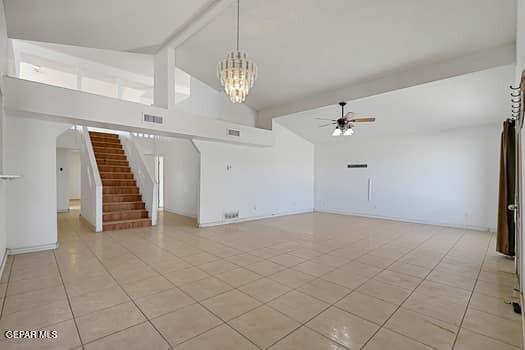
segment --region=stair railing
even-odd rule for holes
[[[82,127],[81,130],[81,177],[81,216],[89,222],[94,228],[96,232],[101,232],[103,229],[103,187],[90,136],[87,127]]]
[[[128,132],[121,132],[120,135],[121,142],[138,185],[141,194],[147,210],[150,216],[151,220],[153,226],[157,225],[158,199],[158,183],[150,173],[141,155],[136,146],[132,135]]]

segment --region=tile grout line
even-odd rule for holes
[[[392,314],[387,318],[367,341],[363,344],[363,348],[371,341],[380,330],[385,328],[385,326],[397,311],[401,309],[402,305],[410,298],[415,291],[427,278],[434,270],[443,260],[448,254],[466,234],[466,231],[459,236],[454,243],[434,266],[418,284],[407,297],[403,300]],[[419,343],[430,347],[434,348],[436,347],[423,343],[418,340],[405,335],[394,331],[396,333],[402,335]],[[419,245],[417,246],[419,247],[439,234],[439,231],[430,237]],[[387,328],[385,329],[392,331],[391,329]],[[390,266],[396,262],[397,260],[391,264]],[[417,249],[416,247],[412,252]],[[408,253],[403,256],[404,258]]]
[[[279,256],[285,254],[291,254],[289,253],[293,251],[293,248],[292,250],[288,250],[285,252],[280,253],[270,257],[260,258],[262,257],[257,256],[255,256],[263,261],[266,261],[274,263],[279,265],[283,267],[283,270],[281,270],[272,274],[263,276],[257,279],[258,280],[263,278],[267,278],[273,281],[278,284],[286,286],[287,288],[291,288],[289,286],[273,279],[270,277],[281,272],[282,271],[289,270],[296,271],[304,273],[303,271],[293,269],[298,265],[312,260],[313,260],[317,257],[311,257],[300,263],[295,265],[289,266],[280,264],[277,262],[271,260],[271,258],[275,256]],[[159,272],[153,265],[149,265],[152,263],[150,261],[146,262],[146,261],[139,257],[133,248],[134,248],[133,242],[132,241],[130,245],[126,245],[119,243],[115,243],[117,244],[125,249],[144,263],[149,267],[156,271],[161,277],[165,278],[164,274]],[[250,253],[253,250],[246,252],[242,250],[237,249],[222,243],[221,241],[217,241],[210,239],[204,238],[211,242],[225,247],[231,249],[238,251],[240,253],[232,255],[233,256],[240,255],[248,254],[249,255],[254,255]],[[401,259],[411,252],[418,249],[416,247],[401,256],[389,265],[386,267],[382,268],[382,270],[368,279],[367,281],[374,278],[376,275],[388,270],[389,267],[394,264]],[[216,256],[212,251],[208,251],[204,250],[204,252],[213,256],[217,257],[217,261],[221,260],[222,261],[226,261],[238,266],[241,268],[246,268],[243,266],[239,265],[236,263],[229,260],[227,259],[232,256]],[[175,254],[171,251],[167,249],[161,247],[162,251],[166,251],[169,255],[182,260],[183,261],[188,262],[192,267],[190,268],[197,268],[200,270],[202,270],[198,267],[204,264],[198,265],[194,265],[183,258],[180,257]],[[374,250],[370,250],[362,255],[346,262],[342,265],[339,265],[335,267],[327,272],[323,273],[326,274],[340,268],[344,265],[350,263],[348,262],[354,261],[358,259],[362,256],[368,254]],[[309,248],[303,247],[303,248],[312,250],[320,254],[319,256],[321,256],[333,253],[339,249],[337,248],[333,248],[335,249],[328,250],[321,252],[317,250],[314,250]],[[465,234],[464,232],[457,240],[454,244],[440,260],[440,262],[445,258],[446,258],[451,249],[453,249],[457,244],[463,237]],[[332,306],[337,307],[335,304],[348,295],[354,292],[359,287],[352,289],[350,292],[340,299],[332,304],[328,303],[329,305],[327,308]],[[107,270],[106,266],[100,260],[96,254],[94,254],[92,250],[90,245],[83,242],[88,247],[92,253],[99,261],[102,265],[104,265],[104,268],[107,272]],[[302,284],[296,287],[292,287],[290,290],[283,294],[284,295],[293,291],[296,291],[302,287],[305,283]],[[158,245],[154,244],[154,241],[143,238],[142,235],[138,239],[144,240],[147,243],[152,245],[158,247]],[[206,271],[204,270],[209,277],[216,279],[218,279],[228,284],[227,282],[222,280],[218,277],[216,275],[212,275]],[[384,243],[380,246],[388,245],[390,243],[395,242],[395,240],[401,236],[400,234],[399,236]],[[229,325],[228,321],[224,321],[222,324],[215,327],[206,331],[206,332],[210,331],[215,328],[220,326],[223,324],[225,324],[231,328],[236,331],[236,330]],[[439,264],[438,262],[427,274],[423,280],[424,282],[428,276]],[[312,281],[320,279],[322,280],[321,276],[323,275],[319,276],[309,275],[313,277],[310,281]],[[187,295],[188,294],[177,285],[173,285],[176,289]],[[234,287],[231,285],[229,286],[234,288],[230,289],[232,290],[236,290],[244,294],[247,294],[238,289],[238,288],[242,286]],[[280,296],[277,297],[267,302],[262,304],[257,307],[261,307],[262,305],[266,305],[276,299],[280,297]],[[203,301],[207,300],[214,297],[228,292],[227,290],[226,292],[220,293],[216,295],[202,300]],[[201,302],[197,301],[196,302],[196,303],[202,306],[211,313],[216,316],[218,315],[216,315],[201,304]],[[418,247],[422,245],[426,241],[427,241],[432,238],[435,234],[434,235],[428,238],[424,241],[419,244]],[[276,243],[268,246],[266,247],[271,247],[279,244],[281,243]],[[107,237],[114,241],[116,241],[116,238],[112,237]],[[303,243],[300,244],[301,248],[305,242],[309,242],[301,240]],[[123,289],[119,282],[116,282],[118,286]],[[151,294],[154,295],[158,293],[162,293],[164,291],[159,292]],[[272,309],[282,314],[283,313],[278,310]],[[251,282],[257,281],[255,280],[247,283],[245,284],[253,283]],[[113,276],[114,275],[110,274],[113,279],[116,280]],[[367,238],[363,238],[359,240],[357,241],[360,241],[365,239]],[[311,297],[316,299],[318,299],[313,296],[308,295]],[[146,320],[150,321],[150,319],[146,317]],[[290,333],[283,337],[286,338]],[[147,233],[143,233],[143,235],[149,234]],[[409,298],[407,297],[403,303]],[[397,308],[399,309],[402,305],[402,304]],[[188,341],[194,338],[194,337],[187,340]],[[277,341],[278,342],[284,338],[282,338]],[[459,333],[460,328],[458,328],[458,333]],[[320,312],[320,313],[324,312],[325,308],[324,310]],[[418,288],[416,287],[413,292]],[[131,297],[130,300],[134,301]],[[377,247],[373,249],[377,249],[379,247]],[[225,273],[229,271],[227,271],[222,272]],[[123,330],[121,330],[117,332],[121,332]],[[323,335],[321,335],[325,338],[327,338]],[[484,260],[487,256],[485,255]],[[457,337],[458,334],[456,334],[456,339]],[[100,337],[96,340],[101,339]],[[268,307],[270,307],[271,308],[272,307],[268,305]],[[203,238],[199,236],[199,238]],[[366,281],[362,283],[366,283]],[[471,295],[472,297],[472,293],[471,291]],[[237,316],[235,317],[239,317],[241,316]],[[388,282],[384,282],[387,283],[388,285]],[[361,316],[356,315],[359,317]],[[221,319],[220,317],[217,318]],[[247,337],[242,336],[245,338]],[[56,260],[56,255],[55,258]],[[176,270],[171,270],[174,271]],[[141,279],[144,280],[146,279]],[[477,284],[477,279],[476,282]],[[188,282],[191,283],[193,282]],[[140,308],[139,309],[141,312]],[[315,315],[314,318],[316,317]],[[310,321],[305,321],[308,322]],[[298,327],[299,328],[302,326]],[[196,337],[199,335],[195,336]],[[272,344],[273,345],[276,343]]]
[[[10,285],[11,278],[12,272],[13,267],[15,259],[16,256],[14,254],[13,257],[9,267],[8,276],[6,284],[6,290],[4,296],[3,295],[2,305],[0,309],[0,320],[4,315],[4,310],[6,306],[7,298],[8,297],[7,292]],[[6,259],[6,264],[7,262],[7,257]]]
[[[287,269],[293,269],[284,267],[284,269],[276,272],[272,274],[266,276],[262,276],[262,277],[257,280],[259,280],[263,278],[268,278],[275,282],[276,283],[281,285],[287,288],[290,288],[290,290],[268,301],[263,303],[257,307],[253,309],[251,309],[241,314],[236,316],[234,319],[236,319],[252,311],[257,308],[264,306],[268,306],[269,307],[273,310],[280,313],[281,314],[288,318],[293,319],[288,316],[280,311],[273,308],[269,305],[268,304],[273,301],[284,295],[296,290],[302,286],[303,285],[293,288],[272,279],[270,277],[281,272]],[[432,234],[426,239],[421,242],[415,247],[412,249],[408,251],[382,270],[368,279],[364,282],[361,285],[367,282],[375,276],[380,273],[387,269],[390,266],[411,252],[415,250],[426,242],[431,239],[436,235]],[[163,274],[156,270],[154,266],[149,265],[147,262],[142,259],[134,252],[128,248],[128,247],[117,242],[116,244],[122,246],[141,261],[147,265],[158,273],[165,278]],[[217,296],[228,292],[232,290],[236,290],[246,295],[246,293],[239,289],[230,285],[228,286],[232,287],[232,289],[223,293],[220,293],[214,296],[201,300],[202,301],[204,301],[213,298]],[[403,234],[400,234],[395,237],[379,245],[376,249],[387,245],[399,238]],[[283,337],[277,340],[278,343],[280,341],[301,327],[303,326],[307,327],[305,322],[298,327],[294,329]],[[252,341],[245,336],[230,325],[229,322],[233,320],[225,321],[223,320],[229,327],[233,329],[242,336],[247,339],[251,342],[253,343]],[[192,298],[194,300],[201,306],[207,310],[215,316],[222,320],[222,318],[221,318],[203,305],[202,306],[201,302],[196,300]],[[369,253],[371,251],[368,251],[359,256],[349,260],[349,261],[345,263],[346,264],[356,260],[365,255]],[[315,316],[313,317],[316,317],[330,307],[333,306],[335,307],[335,302],[334,304],[330,304],[327,308],[322,311]],[[319,255],[320,256],[326,254],[328,254],[338,249],[339,248],[335,248],[330,250],[323,254]],[[337,299],[336,303],[348,295],[352,293],[355,289],[352,289],[350,292],[338,300]],[[343,264],[325,273],[325,274],[330,273],[330,272],[340,268]],[[186,292],[177,286],[175,284],[175,286],[185,294],[189,296]],[[362,239],[354,241],[356,242],[370,238],[368,237],[363,237]],[[205,271],[208,276],[217,279],[217,277],[211,275]],[[267,258],[262,258],[263,261],[271,261],[269,260],[271,257]],[[196,281],[188,282],[188,284],[204,279],[209,277],[204,277],[204,278],[200,279]],[[183,343],[192,339],[202,334],[198,335],[184,341]],[[311,276],[316,278],[312,279],[312,280],[316,279],[320,279],[320,277],[316,277],[316,276],[310,275]],[[318,256],[311,258],[306,261],[310,261]],[[315,331],[318,334],[326,338],[327,337]],[[113,240],[114,242],[114,238],[110,236],[109,239]],[[271,347],[277,343],[275,342],[270,345]],[[265,247],[270,247],[276,244],[273,244]],[[193,268],[198,268],[199,264],[198,266],[194,266]],[[246,284],[248,284],[256,281],[252,281]],[[339,285],[345,288],[350,289],[341,285]],[[282,255],[283,254],[279,254],[275,256]],[[248,295],[249,297],[253,298],[252,296]],[[259,301],[258,299],[254,298],[255,300]],[[172,312],[169,312],[164,315],[171,313]],[[288,251],[289,254],[292,251]],[[218,258],[221,259],[226,259],[224,258]],[[458,239],[462,238],[460,236]],[[335,283],[333,283],[337,285],[339,284]],[[255,343],[254,345],[258,347]],[[372,266],[374,265],[370,265],[368,266]],[[293,271],[297,271],[299,270],[295,270]],[[298,271],[301,272],[303,271]],[[172,311],[175,312],[177,311]],[[212,329],[208,330],[209,331]]]
[[[486,260],[488,251],[493,238],[492,236],[488,243],[483,260],[483,261],[477,274],[476,280],[471,294],[469,297],[468,302],[458,327],[458,332],[454,340],[453,349],[455,345],[458,337],[463,325],[464,320],[468,311],[469,306],[476,287],[478,283],[480,274],[483,270],[483,266]],[[494,337],[484,334],[482,334],[476,331],[464,328],[472,332],[502,343],[513,347],[517,347],[513,344],[508,343],[500,339],[492,338]],[[491,315],[490,313],[480,310],[475,309],[475,310]],[[493,315],[496,317],[501,318],[499,315]]]
[[[168,345],[172,348],[171,344],[167,340],[164,336],[149,319],[135,302],[124,288],[120,284],[120,283],[108,269],[105,265],[100,259],[93,251],[90,246],[86,244],[87,247],[94,256],[97,259],[104,269],[107,272],[117,285],[126,295],[133,304],[138,311],[143,315],[146,321],[150,323],[151,326],[155,329]],[[107,336],[112,335],[118,333],[123,330],[120,330],[107,335]],[[144,323],[142,322],[137,324],[127,327],[129,328]],[[93,340],[93,341],[101,339],[102,337],[98,338]],[[126,247],[123,248],[127,249]]]
[[[372,276],[355,288],[350,288],[346,287],[344,288],[351,289],[351,291],[343,296],[323,310],[309,319],[305,322],[301,324],[299,328],[303,326],[316,333],[336,343],[341,346],[348,348],[314,329],[310,328],[307,324],[312,320],[328,309],[332,307],[336,308],[344,312],[349,312],[341,309],[335,305],[338,303],[349,295],[355,292],[359,288],[375,277],[381,273],[385,271],[392,265],[410,253],[414,251],[426,242],[433,238],[436,234],[433,234],[412,249],[408,251],[383,269]],[[270,345],[270,347],[275,345],[279,342],[287,337],[297,329],[294,330]],[[350,262],[354,261],[369,253],[366,253],[357,258],[350,260]],[[368,322],[371,322],[359,316],[352,313],[351,314]],[[379,246],[381,247],[390,243],[396,239],[394,239]],[[383,327],[381,326],[369,339],[369,340]],[[345,287],[336,283],[333,284]],[[378,266],[368,265],[369,266],[377,267]],[[367,344],[365,343],[363,347]],[[372,323],[377,324],[373,322]]]
[[[78,327],[77,321],[73,312],[73,309],[71,305],[70,298],[65,285],[60,268],[60,267],[57,260],[55,250],[52,251],[53,255],[53,256],[62,284],[70,312],[77,332],[82,349],[84,349],[82,338]]]
[[[473,287],[468,299],[467,306],[466,304],[465,310],[461,318],[460,322],[458,326],[458,331],[455,337],[453,343],[452,348],[453,350],[455,346],[460,332],[461,332],[464,320],[468,311],[469,306],[476,287],[483,267],[483,265],[486,260],[487,254],[493,237],[491,237],[488,241],[485,251],[482,263],[481,264],[477,273],[476,279]]]
[[[225,321],[202,304],[201,302],[210,298],[207,298],[200,301],[195,299],[190,295],[182,289],[175,285],[170,281],[168,280],[172,285],[195,302],[194,304],[197,304],[212,314],[212,315],[222,322],[222,323],[203,332],[193,336],[187,339],[182,342],[175,344],[178,346],[193,339],[218,327],[224,324],[226,324],[236,332],[240,335],[258,348],[260,348],[249,339],[234,328],[232,327]],[[171,345],[160,331],[156,327],[153,323],[152,320],[163,316],[158,316],[151,319],[146,316],[142,311],[139,306],[135,304],[135,305],[152,325],[155,329],[166,341],[171,347]],[[121,245],[126,249],[133,255],[141,261],[147,265],[164,278],[166,278],[165,276],[141,258],[134,252],[130,250],[126,247]],[[164,316],[177,311],[175,310],[164,314]],[[114,239],[111,236],[110,239]],[[183,308],[182,306],[179,310]],[[216,278],[211,276],[209,277]],[[194,283],[190,282],[188,283]]]

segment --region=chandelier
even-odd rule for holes
[[[221,84],[233,103],[240,103],[244,102],[257,77],[257,67],[255,63],[249,60],[247,54],[239,50],[239,4],[240,0],[237,0],[237,31],[236,50],[229,53],[225,59],[218,64],[217,69],[217,74]]]

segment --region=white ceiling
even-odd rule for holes
[[[6,14],[8,35],[10,38],[49,42],[80,46],[118,50],[133,50],[141,48],[160,45],[177,30],[182,27],[197,14],[214,2],[213,0],[145,0],[141,1],[119,0],[46,0],[42,1],[28,0],[4,0]]]
[[[345,111],[353,111],[360,114],[372,115],[377,118],[376,123],[356,126],[354,135],[347,137],[331,137],[332,127],[319,128],[319,125],[328,123],[314,118],[336,118],[340,116],[340,106],[330,106],[294,114],[289,116],[278,118],[278,122],[314,143],[333,142],[342,142],[349,138],[363,138],[406,133],[443,130],[500,122],[510,115],[511,102],[508,87],[514,78],[514,65],[509,65],[412,87],[352,101],[345,107]]]
[[[376,0],[241,0],[241,45],[259,66],[259,78],[247,101],[248,105],[259,111],[298,99],[415,66],[426,65],[513,43],[516,30],[516,0],[398,0],[394,1]],[[137,50],[156,47],[215,2],[211,0],[158,0],[140,1],[118,0],[44,0],[4,0],[9,38],[14,38],[117,50]],[[176,59],[178,67],[219,90],[215,66],[235,44],[234,8],[233,4],[177,49]]]
[[[241,45],[259,66],[259,78],[247,101],[249,105],[258,110],[285,103],[292,100],[405,68],[410,65],[432,63],[511,43],[515,40],[516,24],[516,1],[474,0],[398,0],[394,1],[376,0],[284,0],[279,1],[257,0],[242,0],[241,5]],[[212,86],[218,87],[215,69],[217,63],[234,45],[234,7],[230,7],[180,47],[177,53],[178,66]]]

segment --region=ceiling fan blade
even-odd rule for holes
[[[318,127],[324,127],[334,125],[337,123],[329,123],[327,124],[321,125]]]
[[[314,119],[321,120],[331,121],[335,122],[337,120],[335,119],[321,118],[316,118]]]
[[[363,122],[375,122],[376,118],[374,117],[365,117],[361,118],[354,118],[349,120],[349,122],[358,122],[356,123]]]
[[[355,112],[348,112],[344,115],[344,119],[348,119],[352,117],[353,117],[354,113]]]

